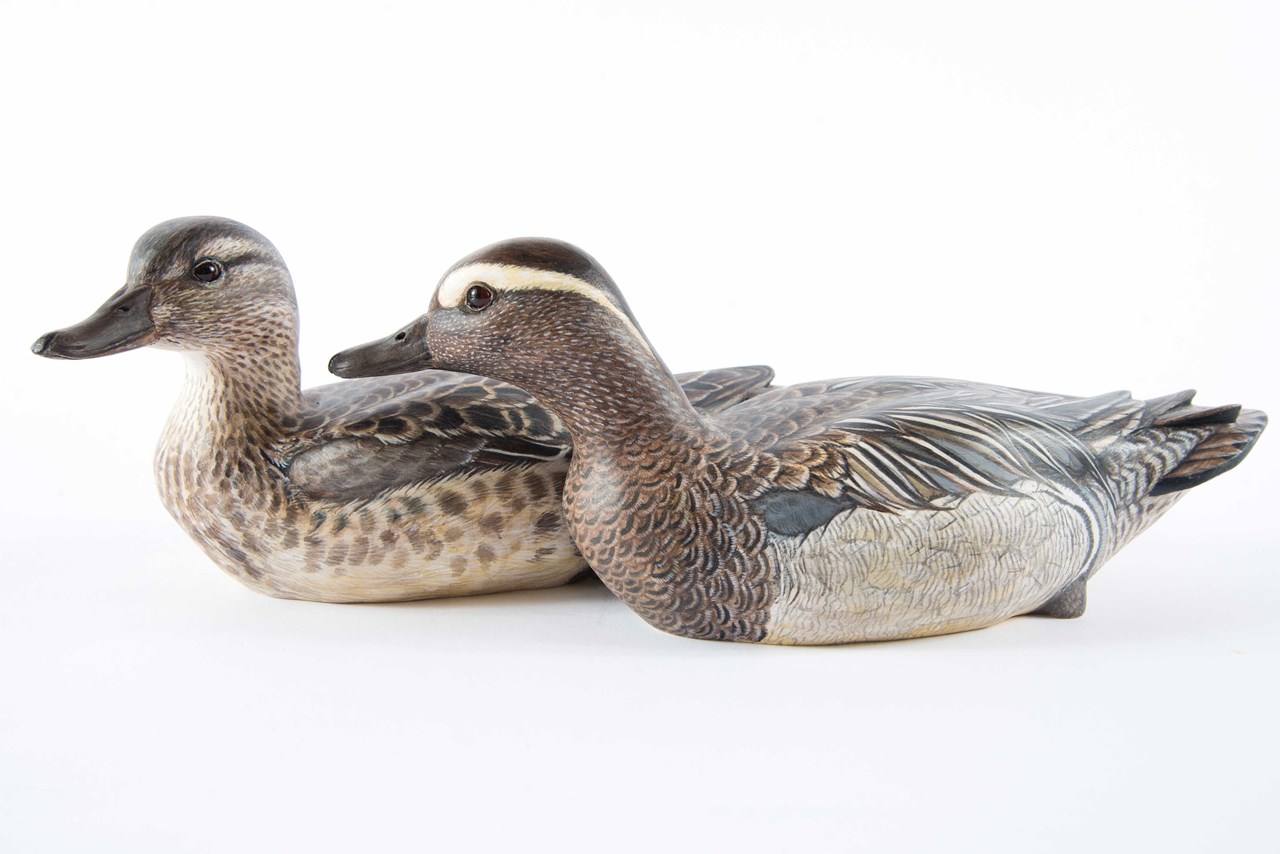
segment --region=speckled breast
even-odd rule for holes
[[[723,640],[759,641],[765,638],[774,594],[774,571],[767,547],[768,533],[760,519],[750,512],[739,490],[741,479],[731,474],[738,462],[722,449],[631,439],[624,455],[583,454],[572,462],[565,492],[565,507],[571,533],[589,563],[611,589],[652,626],[683,637]]]

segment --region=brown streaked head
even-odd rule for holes
[[[520,384],[538,369],[532,363],[561,363],[578,358],[607,339],[640,347],[649,358],[658,360],[616,285],[596,259],[571,244],[547,238],[519,238],[495,243],[463,258],[448,270],[435,291],[428,313],[389,337],[343,351],[331,359],[330,370],[342,377],[369,376],[433,368],[488,375]]]
[[[109,355],[153,344],[170,349],[201,351],[253,347],[255,343],[281,334],[282,328],[291,342],[296,338],[297,310],[291,279],[280,254],[266,238],[243,224],[224,218],[202,216],[174,219],[151,228],[136,242],[130,260],[125,285],[83,322],[40,337],[31,348],[34,353],[51,358],[80,359]]]

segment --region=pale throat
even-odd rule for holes
[[[300,413],[302,406],[299,367],[295,349],[283,348],[266,356],[252,356],[237,352],[230,353],[183,351],[186,373],[178,400],[171,415],[167,435],[176,432],[201,441],[208,439],[232,444],[269,442],[281,436]]]
[[[272,476],[271,450],[289,433],[285,421],[286,409],[294,419],[301,403],[295,374],[291,389],[287,370],[264,378],[200,352],[185,351],[186,377],[157,447],[153,465],[158,487],[172,514],[184,525],[203,526],[225,524],[228,495],[263,494],[280,486],[280,478]]]

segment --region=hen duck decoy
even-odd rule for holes
[[[527,390],[565,421],[575,446],[563,498],[571,536],[604,582],[649,624],[685,637],[788,644],[817,644],[909,638],[982,628],[1022,613],[1074,618],[1084,612],[1086,582],[1108,558],[1195,486],[1239,464],[1266,425],[1265,414],[1235,406],[1197,407],[1188,391],[1144,402],[1123,393],[1077,398],[960,381],[909,377],[841,379],[785,387],[763,393],[711,423],[693,411],[609,276],[589,255],[563,242],[523,239],[495,244],[466,257],[446,273],[425,316],[398,337],[376,346],[387,364],[460,370],[497,377]],[[357,348],[334,358],[344,376],[371,351]]]
[[[567,582],[586,567],[566,533],[560,501],[570,437],[559,418],[518,389],[491,379],[435,371],[300,390],[297,346],[298,312],[290,274],[275,246],[249,227],[225,218],[197,217],[167,221],[144,234],[133,249],[125,285],[83,323],[41,337],[31,349],[41,356],[66,359],[98,357],[150,345],[186,354],[188,374],[155,456],[155,476],[165,507],[217,565],[256,591],[279,597],[335,602],[392,601],[554,586]],[[766,367],[751,367],[682,375],[683,387],[702,411],[717,411],[765,389],[773,373]]]

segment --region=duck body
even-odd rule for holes
[[[1086,582],[1109,557],[1175,503],[1184,491],[1229,469],[1242,460],[1267,423],[1264,414],[1235,407],[1198,408],[1189,392],[1141,402],[1122,392],[1082,399],[969,382],[909,377],[839,379],[770,389],[710,421],[690,407],[610,278],[589,255],[558,241],[523,239],[495,244],[461,260],[445,275],[423,320],[428,358],[413,363],[494,375],[526,389],[565,421],[575,444],[563,498],[571,536],[605,584],[654,627],[690,638],[793,644],[818,644],[910,638],[979,628],[1025,613],[1074,618],[1084,612]]]
[[[434,370],[357,380],[301,391],[297,353],[297,310],[291,281],[277,250],[257,232],[229,219],[194,217],[162,223],[138,240],[130,265],[128,283],[86,322],[42,337],[32,349],[53,358],[89,358],[151,344],[184,352],[188,374],[155,453],[155,476],[162,501],[172,516],[218,566],[254,590],[278,597],[330,602],[395,601],[547,587],[565,583],[587,569],[567,533],[560,502],[571,442],[563,421],[522,391],[498,380]],[[690,395],[709,412],[724,409],[768,387],[771,370],[751,367],[683,375]]]
[[[680,636],[790,644],[819,644],[898,639],[977,629],[1029,612],[1071,618],[1084,612],[1086,580],[1114,553],[1172,506],[1190,483],[1179,481],[1236,459],[1264,424],[1259,414],[1193,407],[1188,392],[1145,403],[1120,393],[1094,398],[1073,398],[959,381],[889,376],[808,383],[764,393],[692,440],[637,442],[577,455],[570,468],[564,500],[571,534],[606,583],[652,625]]]
[[[560,504],[571,444],[562,422],[518,389],[488,378],[429,370],[387,379],[361,379],[310,389],[300,396],[297,411],[281,425],[237,409],[249,396],[223,368],[197,356],[188,358],[188,376],[157,447],[154,470],[162,501],[171,515],[217,565],[250,588],[275,597],[327,602],[379,602],[458,596],[559,586],[588,569],[568,535]],[[744,368],[682,375],[695,399],[713,409],[766,386],[768,369]]]
[[[416,424],[408,416],[414,402],[430,401],[430,408],[462,420],[466,407],[496,402],[500,384],[478,378],[434,372],[407,375],[408,382],[357,381],[311,390],[303,397],[295,430],[259,434],[242,420],[226,417],[229,389],[211,368],[195,363],[160,441],[155,458],[155,478],[165,508],[217,565],[254,590],[278,597],[330,602],[377,602],[466,595],[560,585],[585,569],[566,533],[557,506],[567,465],[567,444],[527,440],[544,458],[502,457],[490,448],[488,461],[473,462],[488,438],[454,430],[452,437],[433,434],[430,422]],[[378,421],[420,430],[416,440],[398,444],[401,434],[379,434]]]

